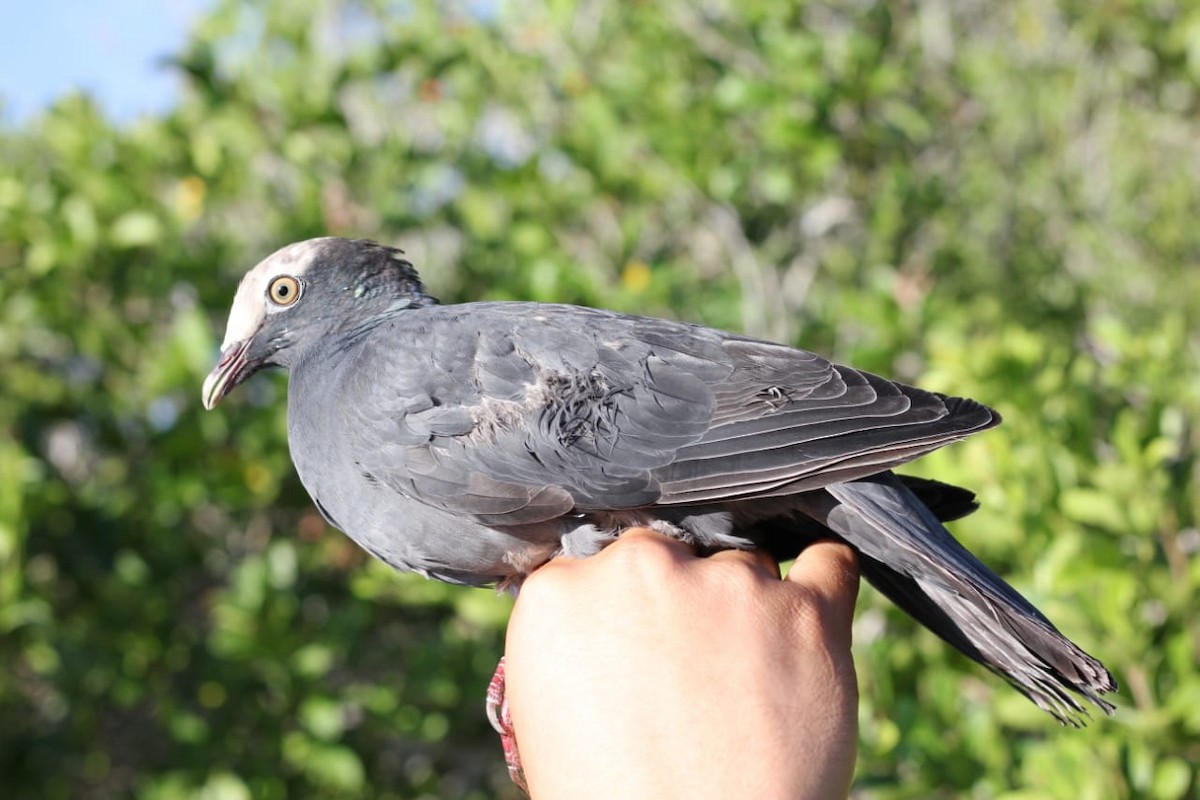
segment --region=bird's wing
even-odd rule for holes
[[[833,364],[811,353],[685,324],[571,307],[530,304],[470,304],[409,311],[359,344],[340,406],[355,418],[344,425],[365,475],[426,503],[494,525],[527,524],[575,512],[636,508],[658,504],[694,504],[797,492],[887,469],[999,421],[994,412],[972,401],[936,395]]]
[[[845,366],[833,364],[812,353],[736,336],[722,343],[735,369],[728,380],[714,388],[717,409],[710,428],[701,439],[680,449],[674,462],[655,473],[662,489],[661,504],[684,504],[792,494],[884,471],[1000,422],[998,413],[972,400],[941,395],[894,382]]]

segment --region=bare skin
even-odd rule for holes
[[[630,531],[599,554],[583,560],[559,558],[534,573],[523,586],[506,634],[507,697],[527,780],[534,800],[685,797],[697,800],[738,797],[827,800],[848,795],[856,753],[857,684],[850,650],[851,621],[858,585],[858,568],[851,549],[834,541],[814,544],[803,552],[783,581],[775,562],[763,554],[731,551],[700,559],[685,545],[649,530]]]

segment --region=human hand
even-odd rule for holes
[[[687,545],[648,530],[629,531],[599,554],[583,560],[559,558],[536,571],[522,586],[508,629],[506,649],[507,701],[529,788],[535,800],[598,798],[833,798],[847,795],[856,753],[857,687],[850,649],[850,627],[858,583],[858,568],[850,548],[834,542],[815,543],[802,553],[784,581],[776,565],[766,554],[730,550],[699,559]]]

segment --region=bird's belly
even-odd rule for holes
[[[312,464],[301,457],[294,458],[302,483],[327,521],[372,555],[399,570],[414,572],[451,583],[485,585],[513,580],[548,559],[559,549],[559,526],[555,523],[509,529],[490,528],[474,521],[428,505],[363,476],[350,465]]]

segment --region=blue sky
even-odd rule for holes
[[[0,16],[0,97],[4,124],[19,124],[58,97],[76,88],[87,89],[115,119],[126,120],[171,106],[177,89],[177,79],[155,61],[176,51],[184,42],[192,22],[214,0],[32,0],[6,0]]]

